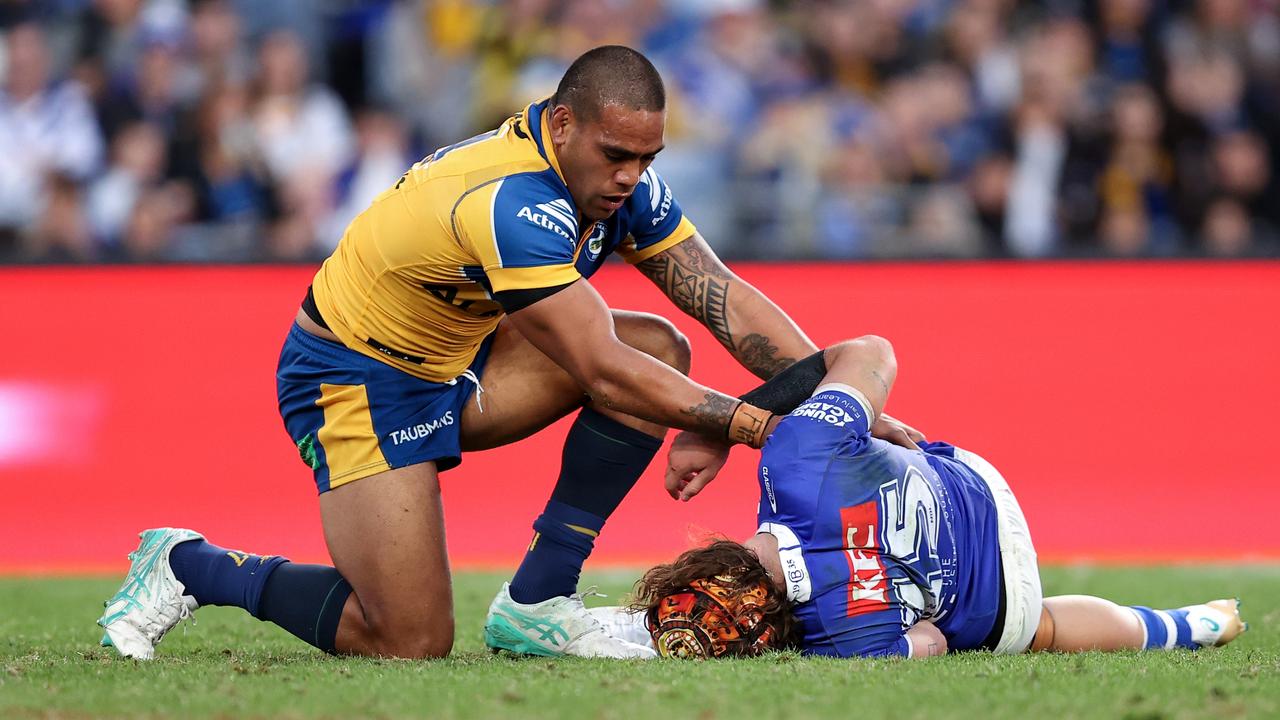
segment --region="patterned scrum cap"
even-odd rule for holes
[[[733,576],[717,576],[693,581],[687,589],[662,598],[646,618],[646,623],[660,655],[664,657],[695,659],[757,655],[772,647],[776,639],[776,628],[764,622],[764,608],[769,592],[766,579],[748,588],[742,588]]]

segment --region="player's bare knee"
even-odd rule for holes
[[[692,351],[691,344],[685,335],[668,322],[669,327],[672,334],[669,345],[668,357],[660,357],[665,363],[677,370],[682,374],[686,375],[690,372]]]
[[[378,645],[380,655],[405,659],[435,659],[447,657],[452,650],[454,639],[454,629],[451,622],[445,627],[425,627],[392,629],[380,634]]]
[[[407,659],[445,658],[451,651],[454,639],[454,622],[451,611],[440,613],[429,613],[434,619],[419,614],[412,616],[402,608],[376,603],[368,603],[363,606],[360,620],[361,632],[370,651],[377,656]]]
[[[670,321],[662,317],[645,313],[633,313],[628,315],[625,325],[619,324],[618,330],[619,338],[632,347],[652,356],[687,376],[691,366],[691,345],[687,337]]]
[[[453,632],[446,634],[435,634],[419,638],[403,647],[399,657],[410,659],[441,659],[449,656],[453,646]]]

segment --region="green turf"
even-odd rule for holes
[[[697,663],[520,659],[490,656],[481,645],[482,615],[501,577],[467,573],[456,578],[458,640],[452,659],[423,662],[331,658],[318,653],[273,626],[258,623],[236,609],[206,608],[197,613],[198,624],[171,632],[152,663],[127,662],[99,645],[94,620],[116,583],[107,579],[0,579],[0,717],[205,717],[658,718],[885,718],[928,717],[1087,718],[1280,717],[1280,567],[1116,569],[1048,568],[1043,573],[1047,594],[1082,592],[1109,597],[1119,602],[1171,607],[1224,595],[1240,595],[1251,630],[1230,647],[1212,651],[999,657],[968,653],[927,661],[847,661],[803,658],[787,654],[752,660]],[[633,573],[585,577],[612,594],[625,590]]]

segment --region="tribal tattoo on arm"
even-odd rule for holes
[[[707,327],[716,339],[738,359],[744,367],[762,379],[768,379],[795,362],[796,358],[778,357],[779,349],[767,336],[755,332],[736,339],[728,318],[728,295],[733,276],[701,239],[695,236],[637,264],[637,268],[653,282],[683,311]]]
[[[708,258],[706,252],[691,238],[638,264],[637,268],[654,282],[681,310],[706,326],[721,344],[731,351],[735,349],[727,317],[727,301],[729,285],[732,277],[714,258]]]

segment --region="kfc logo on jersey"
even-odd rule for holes
[[[792,412],[792,416],[804,417],[823,421],[842,428],[847,424],[856,420],[858,416],[852,414],[840,406],[818,401],[811,401],[801,406]]]
[[[517,216],[535,225],[551,231],[573,243],[575,242],[577,225],[574,215],[574,211],[567,200],[558,199],[550,202],[537,204],[533,210],[528,206],[524,206],[518,211]]]
[[[880,552],[880,540],[878,534],[880,515],[877,502],[872,501],[841,509],[841,518],[845,533],[846,558],[850,572],[846,613],[848,617],[885,610],[889,607],[888,582]]]

